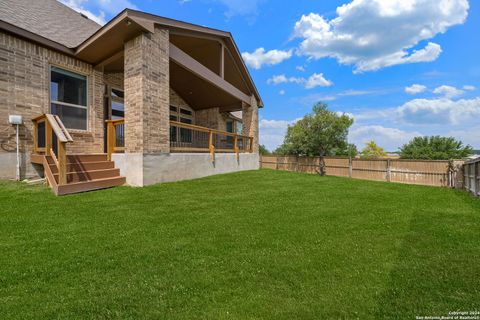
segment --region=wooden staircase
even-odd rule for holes
[[[125,177],[120,176],[120,171],[115,166],[114,162],[110,160],[108,154],[66,154],[66,144],[74,142],[61,120],[56,116],[47,114],[33,119],[34,125],[34,151],[31,156],[31,162],[37,164],[43,165],[46,180],[56,195],[62,195],[108,188],[125,184],[126,180]]]
[[[42,164],[44,168],[45,176],[49,185],[56,195],[63,195],[89,191],[107,188],[124,185],[126,181],[124,177],[120,176],[120,170],[116,168],[114,162],[107,159],[107,154],[83,154],[73,155],[67,155],[66,172],[66,184],[59,184],[59,173],[58,168],[53,157],[48,155],[32,155],[31,158],[32,163]]]

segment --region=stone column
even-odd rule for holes
[[[125,44],[124,77],[125,99],[125,153],[149,154],[169,153],[170,149],[169,132],[169,35],[168,30],[156,28],[154,33],[144,33],[129,41]]]
[[[259,150],[259,137],[258,108],[258,104],[256,99],[254,95],[252,95],[250,100],[251,100],[250,106],[244,105],[242,109],[243,130],[244,130],[243,134],[249,136],[253,136],[253,152],[258,154]]]

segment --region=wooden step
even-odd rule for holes
[[[126,181],[125,177],[118,176],[116,177],[112,177],[108,178],[98,179],[82,182],[76,182],[58,186],[56,192],[57,195],[64,195],[69,194],[89,191],[108,188],[118,186],[124,185]]]
[[[67,163],[66,168],[67,172],[75,172],[88,171],[106,169],[113,169],[115,166],[114,162],[110,161],[100,161],[99,162],[95,162],[73,163]],[[50,168],[52,172],[54,174],[58,173],[58,169],[55,164],[50,164]]]
[[[126,183],[126,178],[120,175],[120,170],[116,168],[113,161],[107,161],[107,156],[104,154],[70,154],[67,157],[66,171],[67,169],[67,184],[62,185],[58,185],[59,176],[57,167],[54,160],[51,156],[41,155],[32,156],[32,162],[43,164],[45,175],[49,184],[56,195],[62,195],[108,188],[122,185]]]
[[[81,154],[75,155],[77,154],[70,154],[72,155],[67,155],[67,162],[72,163],[82,163],[95,162],[99,162],[108,161],[107,155],[105,154],[90,154],[92,155],[86,154]],[[53,158],[49,155],[46,156],[48,162],[51,164],[55,164]]]
[[[67,157],[67,162],[74,163],[80,162],[82,163],[89,162],[93,162],[108,161],[107,154],[68,154]]]
[[[105,169],[97,170],[83,171],[67,172],[67,183],[72,183],[77,182],[88,181],[98,179],[117,177],[120,176],[120,170],[115,168],[111,169]],[[58,173],[53,174],[58,184]]]

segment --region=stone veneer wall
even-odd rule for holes
[[[243,134],[247,136],[253,136],[253,153],[259,153],[259,129],[258,108],[258,104],[256,98],[252,95],[250,106],[244,106],[242,111],[243,123]]]
[[[8,116],[12,114],[18,114],[23,116],[24,122],[20,131],[20,150],[23,155],[21,173],[22,177],[31,176],[36,174],[29,162],[28,158],[33,146],[33,126],[31,119],[41,114],[49,112],[49,66],[53,65],[86,75],[88,79],[88,131],[71,130],[71,134],[75,142],[67,147],[68,152],[94,153],[103,152],[103,101],[104,89],[102,73],[94,70],[92,66],[77,59],[16,37],[12,35],[0,32],[0,158],[5,159],[10,159],[15,151],[15,130],[8,122]],[[0,160],[2,164],[0,171],[0,178],[13,178],[15,174],[15,163],[6,162]]]
[[[195,120],[197,125],[213,129],[221,130],[225,130],[225,123],[222,127],[222,122],[224,123],[225,121],[222,116],[218,107],[204,109],[196,111],[195,116]]]
[[[171,88],[170,89],[170,105],[178,107],[188,108],[192,109],[186,101],[180,96]]]
[[[168,30],[157,28],[153,34],[144,33],[129,41],[125,45],[125,77],[124,81],[125,95],[125,152],[146,154],[169,153],[169,97],[169,34]]]

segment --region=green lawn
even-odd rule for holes
[[[266,170],[216,176],[192,181],[157,185],[140,189],[124,187],[57,198],[47,188],[0,181],[0,319],[144,319],[414,319],[416,315],[445,315],[452,311],[480,311],[480,201],[463,192],[446,189],[383,183]]]

